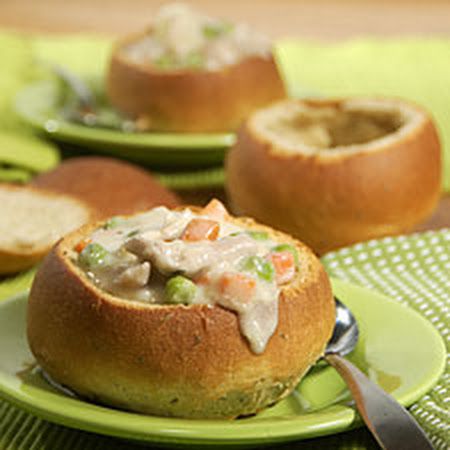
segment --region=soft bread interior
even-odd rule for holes
[[[341,152],[355,152],[378,147],[382,140],[388,141],[397,139],[419,123],[422,117],[419,111],[399,104],[394,101],[373,99],[374,100],[351,100],[333,103],[316,101],[286,101],[278,103],[255,114],[251,123],[259,136],[275,142],[281,147],[282,151],[287,153],[322,154]]]
[[[33,189],[4,187],[0,189],[0,249],[12,251],[18,253],[32,253],[50,246],[62,236],[75,229],[88,221],[90,217],[90,210],[83,204],[74,199],[65,196],[53,195]]]

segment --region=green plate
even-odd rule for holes
[[[251,418],[229,421],[190,420],[139,415],[89,403],[55,389],[46,382],[39,370],[33,367],[33,358],[28,348],[25,333],[26,295],[22,295],[0,303],[0,394],[6,399],[34,414],[56,423],[93,432],[163,445],[207,446],[247,446],[289,441],[336,433],[358,426],[360,422],[353,408],[349,404],[349,396],[345,384],[331,367],[321,364],[311,370],[293,394],[276,405]],[[435,384],[444,368],[445,360],[445,348],[441,338],[432,325],[412,310],[369,290],[339,281],[333,281],[334,291],[353,311],[361,327],[361,340],[350,358],[375,381],[392,394],[404,405],[409,405],[422,396]]]
[[[179,133],[128,133],[117,130],[89,127],[70,122],[62,118],[59,112],[60,86],[55,80],[41,80],[26,87],[17,94],[15,105],[16,111],[23,120],[37,131],[46,135],[57,141],[77,145],[88,151],[95,151],[128,159],[137,162],[160,167],[207,167],[222,162],[226,151],[235,141],[235,135],[231,133],[203,134]]]

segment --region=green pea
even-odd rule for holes
[[[232,31],[234,27],[233,24],[226,22],[220,22],[222,23],[212,24],[208,24],[203,27],[203,35],[208,39],[215,39],[219,37]]]
[[[136,229],[131,231],[125,236],[128,238],[130,238],[135,236],[140,233],[139,232],[139,231],[140,230]]]
[[[198,52],[190,52],[185,58],[183,62],[183,66],[185,67],[196,68],[200,68],[204,66],[204,59],[202,55]]]
[[[269,239],[269,235],[267,232],[263,231],[248,231],[248,235],[252,237],[254,239],[259,241],[263,241]]]
[[[171,55],[165,54],[153,61],[153,64],[159,68],[164,70],[165,69],[169,69],[174,68],[176,64],[174,59]]]
[[[272,248],[272,251],[276,252],[289,251],[293,255],[295,263],[297,266],[299,264],[299,260],[298,251],[292,245],[288,244],[280,244]]]
[[[79,256],[79,260],[80,264],[89,269],[96,268],[105,265],[106,262],[109,255],[109,253],[104,247],[97,243],[91,243],[85,247],[82,251]]]
[[[107,220],[103,226],[104,229],[113,229],[120,225],[120,224],[122,221],[123,220],[118,217],[113,217],[108,220]]]
[[[197,290],[197,286],[192,281],[185,277],[180,275],[172,277],[168,280],[165,287],[164,296],[166,302],[174,304],[190,304],[195,297]]]
[[[273,265],[268,261],[258,256],[253,256],[246,258],[243,262],[242,266],[243,270],[255,272],[259,278],[269,282],[273,281],[275,272]]]

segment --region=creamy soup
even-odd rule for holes
[[[125,299],[153,304],[199,304],[218,305],[238,313],[241,330],[255,353],[263,352],[269,339],[276,329],[278,318],[278,301],[280,286],[290,282],[296,274],[298,257],[294,246],[273,241],[267,232],[243,228],[229,221],[228,213],[220,202],[215,199],[197,214],[189,209],[174,211],[161,207],[127,218],[116,217],[111,219],[76,246],[76,262],[97,286],[112,294]]]
[[[128,45],[124,50],[128,58],[138,63],[149,64],[162,70],[170,70],[184,68],[190,68],[208,70],[216,70],[228,65],[234,64],[247,57],[252,56],[269,57],[271,50],[270,41],[244,24],[233,24],[229,22],[202,14],[183,4],[172,4],[162,7],[156,14],[149,31],[138,40]]]

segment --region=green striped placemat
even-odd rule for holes
[[[449,307],[450,303],[450,229],[440,231],[371,241],[363,243],[325,255],[322,260],[331,275],[378,291],[408,305],[427,318],[439,331],[445,340],[448,349],[450,349],[449,325],[450,321]],[[142,446],[117,439],[87,433],[51,424],[26,413],[4,401],[0,401],[0,450],[90,450],[96,449],[119,450],[140,450]],[[410,409],[430,437],[437,450],[447,450],[450,431],[450,365],[434,388]],[[278,449],[318,450],[322,449],[358,450],[379,449],[366,429],[360,429],[338,435],[272,447]],[[19,286],[14,284],[10,294],[16,293]],[[7,289],[2,291],[0,283],[0,299]],[[25,276],[25,285],[31,280]]]

